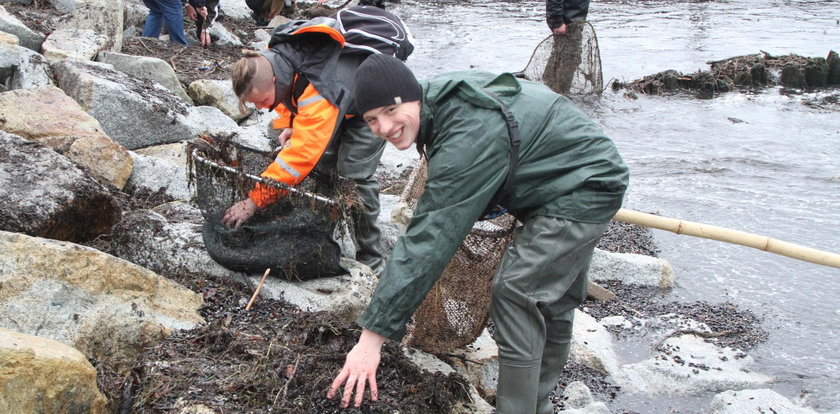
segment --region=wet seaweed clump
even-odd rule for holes
[[[553,404],[560,410],[570,409],[565,402],[564,389],[573,382],[578,381],[583,382],[592,393],[594,400],[601,401],[613,401],[622,389],[603,373],[594,369],[573,361],[568,361],[565,366],[554,393],[550,397]]]
[[[654,241],[650,228],[645,227],[634,224],[626,223],[613,220],[596,246],[599,249],[615,253],[629,253],[657,257],[660,252]]]
[[[632,92],[656,95],[670,92],[689,91],[696,92],[699,97],[710,98],[720,93],[741,89],[751,89],[776,86],[798,89],[810,89],[830,87],[840,85],[840,56],[831,50],[826,57],[807,57],[793,54],[781,56],[773,56],[763,51],[757,54],[740,56],[717,61],[709,62],[710,70],[700,70],[692,74],[685,74],[672,70],[663,71],[631,82],[613,82],[613,90],[626,89]]]
[[[169,412],[174,409],[204,407],[216,412],[259,413],[331,413],[335,412],[376,413],[445,413],[468,401],[468,381],[455,374],[430,373],[422,371],[403,354],[400,345],[392,342],[384,346],[377,378],[379,397],[377,402],[366,401],[361,408],[341,410],[338,400],[326,400],[326,391],[344,363],[345,355],[355,344],[359,334],[359,327],[340,322],[335,316],[322,312],[305,312],[283,301],[260,299],[248,312],[244,309],[250,295],[245,286],[235,282],[207,280],[194,282],[206,301],[201,313],[208,323],[196,329],[178,332],[142,355],[129,375],[121,377],[105,369],[100,369],[100,386],[108,395],[112,409],[125,412]]]

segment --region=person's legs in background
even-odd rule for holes
[[[150,8],[146,18],[142,35],[144,37],[152,37],[156,38],[160,36],[162,24],[163,16],[158,4],[157,0],[143,0],[143,2],[147,8]]]
[[[184,33],[183,14],[183,6],[180,0],[143,0],[145,5],[150,9],[144,26],[143,37],[159,37],[161,30],[161,19],[168,33],[170,41],[185,45],[188,43]]]
[[[164,23],[168,33],[170,41],[185,45],[188,43],[184,33],[184,24],[183,5],[180,0],[158,0],[161,5],[161,10],[164,17]]]

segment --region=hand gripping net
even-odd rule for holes
[[[525,69],[518,73],[527,79],[545,84],[554,91],[563,95],[600,93],[604,90],[600,55],[597,38],[593,27],[587,22],[576,22],[567,25],[567,33],[563,35],[550,35],[537,45]]]
[[[405,341],[409,345],[427,352],[439,354],[448,352],[473,342],[481,333],[488,321],[491,298],[491,282],[507,246],[512,238],[512,232],[516,219],[507,214],[495,219],[477,222],[464,240],[439,279],[413,316]],[[393,212],[394,220],[407,224],[423,190],[426,177],[426,162],[421,159],[414,168],[401,197],[401,203]]]
[[[260,273],[270,267],[272,276],[288,280],[304,280],[343,273],[340,265],[340,248],[333,238],[335,227],[346,218],[344,211],[356,195],[352,182],[327,173],[319,174],[313,173],[297,186],[292,188],[278,182],[258,176],[259,172],[274,159],[273,154],[265,153],[239,146],[226,137],[206,137],[189,145],[191,180],[196,186],[196,202],[205,217],[202,233],[205,248],[215,261],[232,270],[254,274]],[[238,228],[229,228],[221,224],[221,218],[227,208],[246,197],[257,181],[287,189],[290,193],[261,209]]]

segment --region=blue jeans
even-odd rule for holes
[[[153,37],[157,38],[160,34],[163,20],[169,35],[170,41],[186,45],[187,41],[184,33],[183,14],[183,6],[180,0],[143,0],[143,3],[150,9],[146,19],[142,36],[147,37]]]

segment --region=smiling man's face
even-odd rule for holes
[[[416,140],[419,132],[420,122],[420,100],[379,107],[371,109],[365,112],[363,116],[373,133],[394,145],[397,149],[402,150],[408,149]]]

